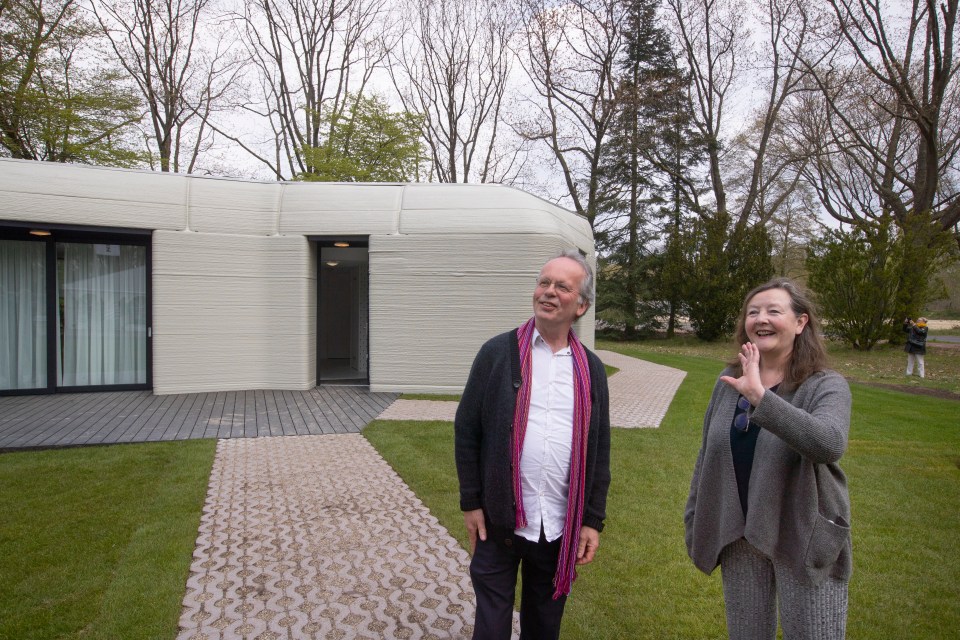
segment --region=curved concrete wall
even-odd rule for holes
[[[369,238],[370,385],[373,390],[460,391],[479,344],[493,335],[518,324],[530,316],[535,277],[542,263],[562,248],[576,246],[594,260],[593,237],[584,219],[524,192],[497,185],[281,183],[242,181],[1,159],[0,168],[0,221],[153,230],[153,381],[156,394],[263,388],[304,389],[316,384],[316,341],[317,249],[306,236],[363,236]],[[585,344],[593,346],[593,309],[577,325]]]

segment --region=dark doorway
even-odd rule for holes
[[[368,246],[366,238],[324,238],[316,240],[318,247],[317,376],[318,384],[348,384],[365,385],[369,383],[368,299],[369,295]]]

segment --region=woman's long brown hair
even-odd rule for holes
[[[735,334],[738,347],[749,341],[745,327],[746,314],[748,305],[754,296],[767,290],[778,289],[786,291],[790,297],[792,310],[798,317],[803,314],[807,315],[808,320],[801,333],[795,337],[789,366],[780,388],[785,391],[793,390],[813,374],[828,368],[828,358],[821,334],[820,322],[813,303],[803,291],[789,278],[776,278],[753,289],[746,295],[739,315]],[[728,364],[733,370],[734,375],[738,377],[742,375],[742,368],[736,355]]]

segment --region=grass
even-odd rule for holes
[[[848,637],[867,639],[952,637],[960,626],[960,459],[960,433],[956,418],[960,402],[910,394],[855,383],[850,448],[841,463],[849,476],[853,509],[855,571],[851,584]],[[700,574],[687,559],[683,539],[682,511],[699,442],[704,411],[725,352],[718,350],[695,356],[664,344],[600,345],[689,372],[659,429],[613,431],[612,438],[612,483],[608,504],[609,516],[597,562],[581,571],[564,618],[563,638],[726,638],[719,572],[709,577]],[[466,547],[452,449],[452,431],[450,423],[374,422],[363,432],[454,536]]]
[[[0,461],[0,640],[149,638],[166,639],[174,637],[215,445],[210,440],[6,453]],[[851,586],[850,638],[950,638],[960,626],[960,438],[956,416],[960,403],[853,383],[854,411],[850,447],[842,463],[850,478],[854,518],[855,573]],[[698,574],[685,556],[681,514],[710,389],[731,347],[680,340],[598,345],[689,372],[659,430],[614,430],[612,445],[613,482],[608,505],[609,518],[598,561],[581,572],[565,617],[563,638],[725,638],[719,577]],[[375,422],[363,432],[465,548],[452,449],[452,425],[444,422]],[[900,353],[849,354],[833,348],[837,368],[853,380],[900,382]],[[944,350],[927,357],[938,378],[916,383],[928,388],[937,381],[954,390],[960,379],[960,365]]]
[[[960,394],[960,346],[943,346],[928,342],[926,361],[926,378],[905,377],[906,356],[901,346],[879,345],[870,351],[858,351],[847,346],[831,342],[828,346],[830,365],[849,380],[872,384],[906,386],[914,389],[937,390]],[[598,340],[596,344],[597,349],[620,351],[645,359],[669,354],[695,356],[712,360],[720,367],[736,352],[729,340],[708,343],[691,336],[683,336],[670,339],[653,339],[640,342],[622,343],[606,340]]]
[[[399,399],[410,400],[448,401],[459,401],[461,397],[459,394],[437,394],[415,393],[402,393]]]
[[[0,639],[23,640],[46,638],[97,640],[146,638],[167,639],[174,637],[216,443],[205,440],[5,453],[0,456],[0,611]]]

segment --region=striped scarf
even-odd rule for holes
[[[591,381],[586,351],[571,328],[568,339],[573,358],[574,410],[568,502],[562,537],[560,554],[554,579],[554,600],[569,593],[576,574],[575,566],[584,507],[584,492],[586,469],[587,440],[590,424],[591,402],[590,397]],[[531,392],[532,346],[535,320],[531,318],[517,330],[520,355],[522,383],[518,393],[513,422],[512,455],[513,487],[516,498],[516,529],[528,526],[523,504],[520,471],[520,462],[529,413]]]

